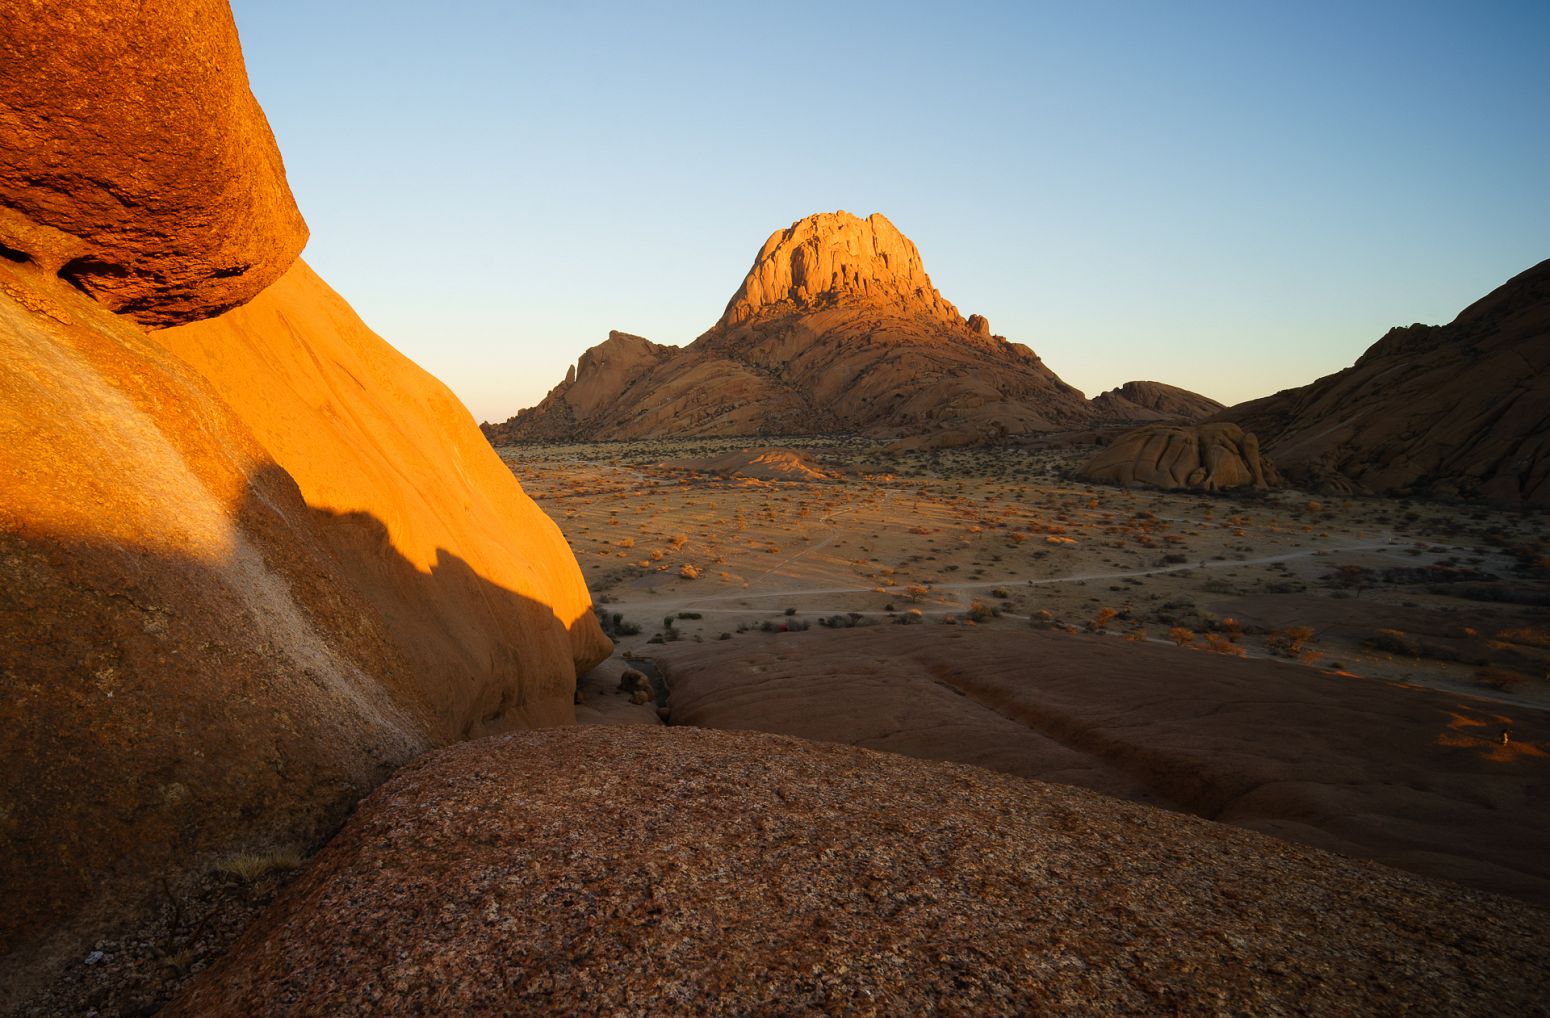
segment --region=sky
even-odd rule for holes
[[[312,237],[303,257],[387,340],[450,385],[478,420],[502,420],[539,401],[583,351],[617,329],[673,345],[690,342],[716,321],[769,233],[817,211],[883,212],[917,245],[934,284],[963,314],[986,314],[995,332],[1033,347],[1053,370],[1090,396],[1133,378],[1171,382],[1233,404],[1342,369],[1394,324],[1441,323],[1550,251],[1550,3],[1227,2],[942,4],[530,3],[233,0],[251,85],[268,116]]]

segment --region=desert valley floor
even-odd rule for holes
[[[571,541],[617,652],[582,681],[578,718],[756,729],[963,762],[1096,789],[1550,904],[1542,784],[1550,762],[1550,655],[1545,534],[1536,515],[1426,502],[1318,497],[1289,490],[1245,498],[1130,490],[1069,479],[1092,446],[1017,447],[890,453],[880,444],[815,440],[793,448],[732,440],[507,447],[500,452]]]

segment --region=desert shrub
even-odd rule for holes
[[[686,535],[679,534],[672,537],[670,543],[675,550],[680,550],[687,544],[689,539]]]
[[[1496,638],[1501,641],[1518,645],[1550,649],[1550,629],[1529,627],[1497,631]]]
[[[1179,626],[1172,626],[1169,631],[1169,637],[1176,645],[1182,646],[1190,644],[1195,640],[1195,633],[1187,628]]]
[[[305,860],[301,852],[294,848],[283,848],[262,852],[243,852],[227,857],[216,864],[215,871],[233,877],[245,883],[253,883],[269,875],[299,868]]]
[[[681,611],[676,614],[676,618],[680,620],[699,620],[703,618],[702,614],[698,612],[686,611]]]
[[[784,611],[784,615],[788,616],[793,616],[797,613],[797,609],[794,607],[787,607]]]
[[[1110,607],[1102,607],[1088,625],[1089,629],[1096,632],[1104,631],[1108,625],[1118,616],[1119,612]]]
[[[1282,628],[1271,633],[1267,642],[1272,652],[1286,657],[1297,657],[1315,634],[1314,628],[1305,626]]]
[[[1241,657],[1245,655],[1245,650],[1220,633],[1208,633],[1205,637],[1207,649],[1211,652]]]
[[[997,586],[991,592],[991,596],[998,599],[1005,600],[1009,599],[1011,596],[1010,592],[1004,587]]]
[[[1420,648],[1416,641],[1407,634],[1399,630],[1391,629],[1380,629],[1366,642],[1372,648],[1376,650],[1416,657],[1420,655]]]
[[[1519,673],[1508,669],[1495,667],[1486,667],[1477,670],[1474,677],[1477,684],[1490,689],[1505,692],[1511,692],[1524,683],[1525,677]]]
[[[690,580],[694,580],[698,578],[699,572],[695,566],[686,562],[680,568],[679,573],[682,578]]]
[[[981,623],[1000,615],[1000,608],[988,606],[980,599],[974,599],[968,609],[968,617],[976,623]]]

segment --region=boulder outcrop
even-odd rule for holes
[[[1391,330],[1350,367],[1307,385],[1233,407],[1217,417],[1254,431],[1291,481],[1313,489],[1331,492],[1401,493],[1479,498],[1503,505],[1550,508],[1550,263],[1549,259],[1516,276],[1442,326],[1415,325]]]
[[[1200,1013],[1529,1013],[1550,989],[1542,959],[1550,946],[1550,920],[1538,909],[1175,813],[969,767],[755,733],[638,726],[598,726],[513,734],[448,748],[414,763],[371,797],[282,898],[164,1014],[178,1016],[455,1012],[459,1014],[1070,1013],[1117,1015]]]
[[[1174,420],[1193,421],[1204,419],[1225,409],[1224,405],[1208,397],[1174,386],[1152,381],[1130,381],[1114,389],[1108,390],[1093,398],[1091,402],[1098,415],[1107,420],[1133,421],[1137,422]]]
[[[0,102],[6,132],[24,121],[29,141],[5,169],[5,222],[12,225],[0,263],[0,807],[0,1012],[79,965],[95,934],[177,905],[188,883],[236,854],[305,850],[334,828],[354,802],[405,760],[437,744],[517,727],[571,721],[576,675],[609,653],[576,562],[557,527],[530,501],[448,390],[369,331],[294,254],[303,234],[278,228],[295,210],[265,218],[285,188],[267,131],[247,92],[226,6],[88,3],[66,17],[31,4],[0,35],[25,69],[58,68],[57,78],[28,79],[29,108]],[[128,287],[110,292],[66,273],[32,239],[48,210]],[[100,74],[128,63],[112,89],[89,89],[74,63],[90,56]],[[241,274],[220,253],[227,237],[257,246]],[[183,167],[191,192],[156,198],[160,179]],[[137,319],[164,326],[249,301],[217,318],[149,332]],[[198,197],[198,181],[227,173],[219,200]],[[23,187],[34,158],[63,168]],[[221,289],[237,279],[261,293]],[[0,90],[17,87],[12,62]]]
[[[249,89],[235,26],[226,0],[158,0],[130,5],[114,0],[79,0],[64,8],[35,0],[0,2],[0,151],[0,255],[36,262],[113,310],[155,327],[209,317],[250,300],[288,268],[305,244],[308,233],[285,180],[281,158],[262,111]]]
[[[1190,426],[1154,425],[1132,430],[1118,437],[1084,466],[1079,475],[1088,480],[1143,485],[1161,488],[1212,491],[1247,487],[1266,489],[1280,482],[1274,467],[1261,456],[1258,439],[1236,425],[1217,423]]]
[[[484,431],[495,442],[841,433],[886,437],[944,433],[956,444],[1052,430],[1093,420],[1096,413],[1082,394],[1059,379],[1029,348],[993,335],[982,315],[965,320],[930,284],[916,247],[879,214],[863,220],[840,211],[808,217],[770,236],[717,324],[685,348],[655,346],[625,358],[616,337],[584,354],[574,373],[537,406]],[[632,372],[623,380],[615,366],[627,359]]]

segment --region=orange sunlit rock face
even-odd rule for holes
[[[398,625],[419,635],[405,643],[424,660],[426,672],[498,673],[507,669],[559,679],[544,697],[564,706],[571,698],[570,670],[590,667],[610,650],[590,612],[591,600],[571,552],[558,528],[529,498],[477,430],[469,414],[447,388],[370,331],[355,314],[306,264],[298,261],[283,278],[245,307],[214,319],[156,333],[155,339],[199,369],[298,486],[309,507],[338,515],[369,512],[384,528],[392,554],[432,577],[433,593]],[[531,625],[490,610],[478,593],[488,583],[517,595],[570,626],[569,641],[553,645]],[[450,553],[466,564],[479,582],[441,575],[437,563]]]
[[[445,388],[374,335],[296,256],[306,238],[264,118],[248,91],[230,13],[223,2],[49,5],[0,0],[0,146],[0,540],[0,888],[0,1011],[62,978],[109,925],[143,919],[217,860],[239,851],[310,848],[395,767],[437,744],[522,726],[570,723],[577,675],[609,653],[573,555]]]
[[[38,952],[88,930],[83,920],[131,914],[155,880],[241,846],[310,843],[395,766],[436,743],[527,725],[568,722],[576,674],[608,653],[574,559],[554,525],[532,504],[448,391],[365,329],[346,305],[302,264],[236,318],[148,334],[33,264],[0,265],[0,677],[0,827],[0,884],[15,890],[0,921],[0,941],[17,973],[46,973]]]
[[[308,232],[287,185],[278,148],[248,84],[233,19],[225,0],[76,0],[66,7],[46,0],[0,0],[0,152],[0,245],[70,280],[109,308],[156,327],[209,316],[248,301],[285,270],[304,246]]]
[[[720,324],[729,327],[752,319],[769,309],[786,303],[812,308],[842,300],[860,300],[881,303],[955,323],[962,321],[956,309],[938,294],[926,273],[916,246],[879,212],[863,220],[842,211],[810,216],[770,235],[738,291],[729,302]],[[985,328],[971,330],[989,336],[988,324],[981,316],[974,316]]]

